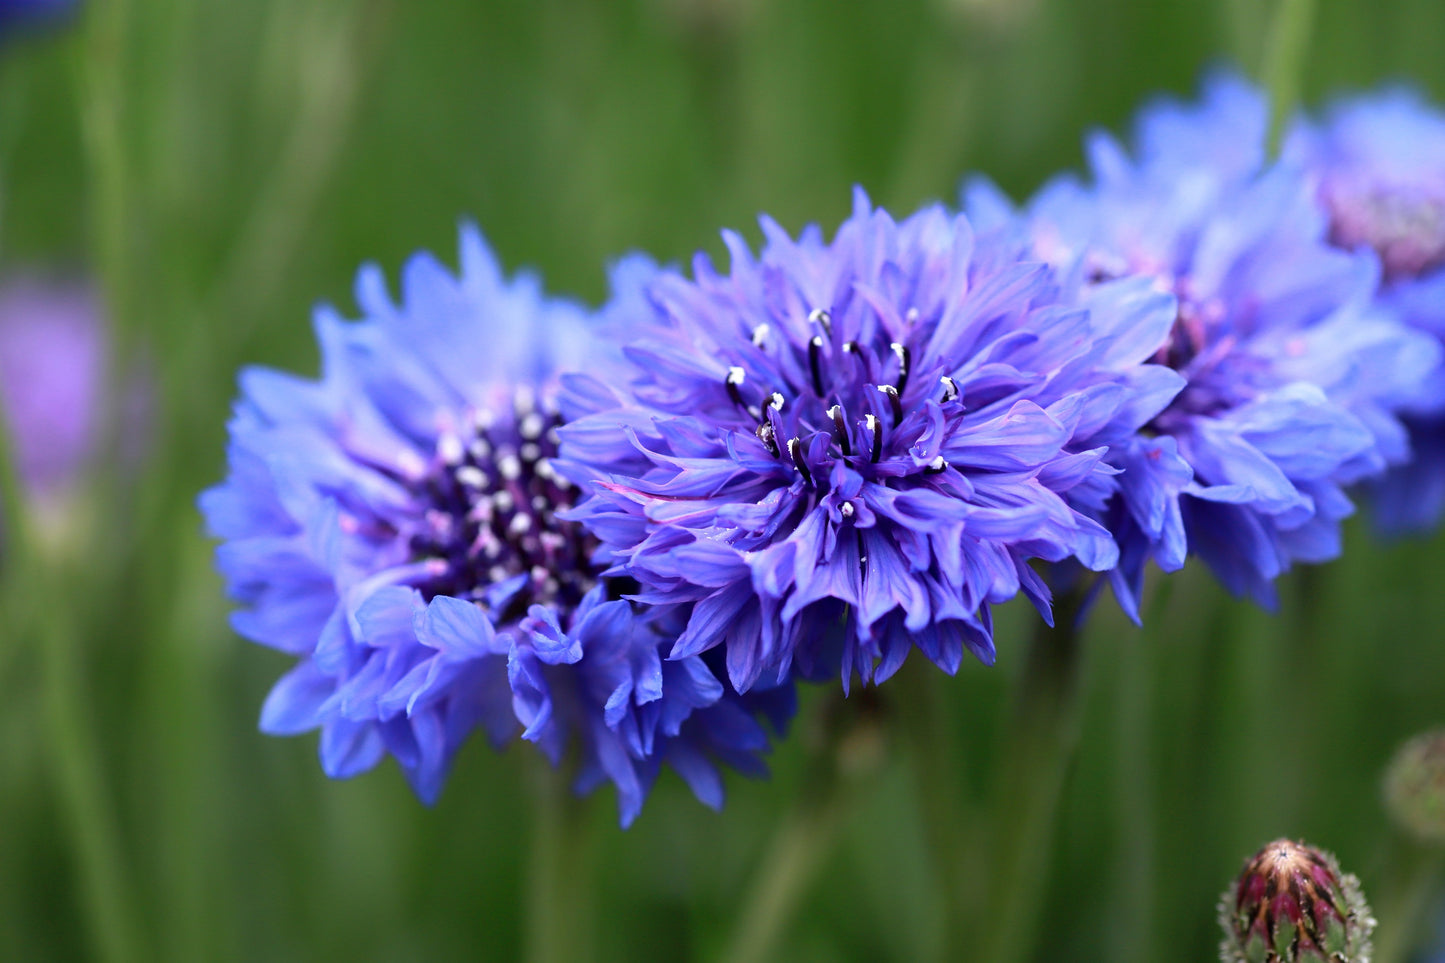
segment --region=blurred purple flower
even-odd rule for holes
[[[16,471],[32,497],[41,499],[62,494],[74,484],[92,453],[100,431],[101,401],[105,394],[108,357],[106,334],[95,292],[79,283],[59,284],[27,279],[11,281],[0,288],[0,411],[14,455]]]
[[[1377,294],[1378,303],[1437,340],[1445,341],[1445,115],[1412,89],[1394,88],[1337,101],[1319,121],[1304,121],[1296,126],[1286,146],[1287,157],[1309,168],[1317,180],[1319,197],[1330,217],[1330,240],[1344,249],[1374,251],[1384,268]],[[1433,529],[1445,511],[1445,370],[1437,370],[1420,396],[1407,407],[1406,420],[1416,457],[1393,470],[1372,489],[1377,520],[1387,532]]]
[[[1183,374],[1188,384],[1164,412],[1145,426],[1144,438],[1170,444],[1164,456],[1122,464],[1121,499],[1104,518],[1120,542],[1121,562],[1113,584],[1132,615],[1149,557],[1166,569],[1178,566],[1184,544],[1204,559],[1230,591],[1273,606],[1273,579],[1296,562],[1324,562],[1339,554],[1340,520],[1353,510],[1343,488],[1405,461],[1410,451],[1398,413],[1420,395],[1441,354],[1439,346],[1372,302],[1379,274],[1373,255],[1346,253],[1328,243],[1328,224],[1305,173],[1287,165],[1263,167],[1263,100],[1246,85],[1223,74],[1210,80],[1197,108],[1165,100],[1145,111],[1139,119],[1137,160],[1108,135],[1096,134],[1088,143],[1092,180],[1062,177],[1045,186],[1017,216],[996,191],[982,181],[969,186],[966,206],[982,224],[1025,237],[1035,252],[1063,272],[1082,297],[1103,281],[1141,277],[1177,297],[1177,316],[1149,349],[1154,362]],[[1182,519],[1185,538],[1177,541],[1138,523],[1162,511]]]

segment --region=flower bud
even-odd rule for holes
[[[1248,861],[1236,881],[1221,897],[1218,916],[1226,935],[1219,950],[1222,963],[1298,963],[1303,960],[1324,963],[1370,963],[1370,934],[1376,925],[1354,875],[1341,873],[1335,856],[1304,844],[1281,839],[1268,844]]]
[[[1385,805],[1391,816],[1402,829],[1419,839],[1434,843],[1445,843],[1445,729],[1438,729],[1418,735],[1406,742],[1395,754],[1386,772],[1384,782]]]

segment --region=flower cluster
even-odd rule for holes
[[[1169,439],[1168,457],[1128,461],[1128,448],[1116,448],[1127,482],[1111,513],[1123,560],[1112,581],[1120,600],[1133,613],[1148,558],[1167,571],[1183,565],[1185,549],[1198,554],[1230,590],[1272,606],[1275,578],[1295,562],[1326,562],[1340,552],[1340,520],[1353,510],[1345,488],[1408,460],[1409,448],[1399,416],[1409,404],[1425,402],[1439,366],[1440,347],[1374,298],[1382,276],[1375,252],[1340,248],[1310,169],[1296,163],[1264,163],[1266,115],[1263,95],[1224,75],[1210,82],[1198,108],[1166,101],[1146,111],[1138,121],[1136,156],[1102,133],[1090,140],[1091,180],[1064,177],[1048,184],[1017,214],[985,183],[970,184],[965,203],[980,223],[1023,236],[1036,255],[1053,265],[1082,291],[1117,277],[1145,277],[1177,299],[1176,321],[1149,347],[1152,362],[1179,371],[1188,385],[1144,433],[1155,442]],[[1141,525],[1140,495],[1165,502],[1165,526]]]
[[[1089,176],[1058,178],[1018,208],[984,181],[969,182],[960,212],[936,204],[898,220],[857,191],[851,215],[830,237],[814,225],[795,235],[763,217],[760,247],[726,232],[727,266],[699,255],[687,271],[631,256],[614,267],[611,299],[597,312],[544,296],[531,276],[506,279],[476,232],[463,232],[460,278],[424,255],[409,263],[395,304],[376,268],[359,276],[360,323],[320,311],[321,380],[248,370],[231,427],[230,478],[202,499],[245,636],[298,658],[265,703],[262,728],[282,734],[320,728],[323,768],[346,777],[393,755],[423,799],[434,799],[463,740],[480,727],[499,744],[520,733],[557,762],[573,751],[582,790],[610,780],[629,823],[665,762],[711,805],[723,796],[718,764],[751,772],[791,713],[798,680],[884,683],[914,651],[952,673],[967,654],[994,661],[993,606],[1022,595],[1050,622],[1055,591],[1081,598],[1104,583],[1136,621],[1147,564],[1172,572],[1197,554],[1228,589],[1270,606],[1281,572],[1336,557],[1354,488],[1371,484],[1382,520],[1402,526],[1445,507],[1445,385],[1442,373],[1445,205],[1444,122],[1408,94],[1346,103],[1320,125],[1299,121],[1280,161],[1267,158],[1265,99],[1241,79],[1211,78],[1199,103],[1159,102],[1141,114],[1131,147],[1099,134],[1089,141]]]

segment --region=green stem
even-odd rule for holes
[[[304,66],[297,88],[297,112],[277,163],[255,201],[227,267],[220,271],[213,303],[222,305],[234,321],[229,327],[253,325],[279,289],[302,241],[309,220],[323,194],[356,116],[365,73],[386,34],[382,26],[390,13],[390,0],[360,0],[338,6],[336,16],[303,34]]]
[[[1263,82],[1269,94],[1271,111],[1269,149],[1271,156],[1277,154],[1288,119],[1299,100],[1304,57],[1307,50],[1314,16],[1314,0],[1280,0],[1271,28],[1262,69]]]
[[[135,926],[112,808],[108,805],[100,759],[84,712],[83,688],[71,611],[63,604],[45,606],[40,635],[45,713],[51,739],[51,763],[64,817],[68,820],[97,958],[114,963],[149,959],[141,952]]]
[[[820,865],[832,847],[852,801],[853,790],[875,772],[886,754],[882,743],[887,734],[878,724],[876,691],[869,686],[846,700],[840,694],[823,702],[813,722],[810,754],[801,786],[792,806],[777,828],[745,890],[747,900],[737,918],[729,946],[722,958],[730,963],[763,963],[777,956],[782,935]]]
[[[982,937],[984,948],[981,958],[992,963],[1017,963],[1030,957],[1046,890],[1045,878],[1064,781],[1078,741],[1082,655],[1076,619],[1078,595],[1063,599],[1056,612],[1056,628],[1039,627],[1027,656],[1002,754],[998,757],[1004,770],[997,775],[990,826],[994,834],[989,877],[993,897]]]
[[[1374,963],[1402,963],[1417,946],[1429,910],[1438,894],[1442,867],[1442,855],[1437,847],[1395,841],[1385,871],[1380,878],[1386,888],[1372,901],[1379,924],[1374,941]],[[1367,891],[1365,895],[1368,901],[1372,895]]]
[[[924,829],[943,906],[943,944],[946,950],[967,946],[974,930],[978,884],[982,882],[980,840],[976,830],[982,821],[964,783],[965,755],[959,743],[958,728],[948,700],[957,693],[943,690],[959,681],[944,676],[923,660],[912,660],[889,685],[897,685],[905,748],[909,750]]]
[[[28,550],[30,537],[28,514],[7,417],[0,410],[0,572],[10,569],[12,575],[25,564],[19,557],[20,552]]]
[[[1122,641],[1117,675],[1116,722],[1119,863],[1115,881],[1118,918],[1114,959],[1122,963],[1145,963],[1153,954],[1155,847],[1156,837],[1152,732],[1153,728],[1151,695],[1155,687],[1155,650],[1161,639],[1160,626],[1177,579],[1168,574],[1160,579],[1144,614],[1142,631],[1128,634]]]
[[[595,924],[593,913],[593,843],[588,802],[570,790],[568,765],[545,771],[534,811],[526,940],[528,963],[586,963],[596,957]]]
[[[762,963],[775,957],[779,940],[823,857],[831,848],[840,821],[841,805],[835,793],[804,792],[778,827],[749,887],[747,901],[738,919],[731,945],[723,958],[731,963]]]

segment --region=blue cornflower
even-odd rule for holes
[[[1319,122],[1299,123],[1286,145],[1286,155],[1311,169],[1330,222],[1330,239],[1342,248],[1375,251],[1383,266],[1377,301],[1413,327],[1445,341],[1445,115],[1412,90],[1395,88],[1337,102]],[[1374,503],[1378,522],[1389,531],[1431,529],[1445,512],[1445,371],[1440,371],[1405,406],[1414,458],[1394,469],[1374,487]]]
[[[569,302],[546,299],[530,274],[506,279],[480,235],[463,230],[459,279],[425,253],[408,262],[400,304],[393,304],[379,269],[363,268],[356,287],[365,320],[350,323],[324,307],[315,316],[324,374],[318,383],[267,369],[246,370],[231,427],[230,477],[201,500],[231,593],[247,607],[232,617],[240,634],[300,659],[267,697],[260,725],[271,734],[291,734],[321,728],[321,765],[333,778],[357,775],[391,753],[423,801],[436,799],[459,745],[480,726],[499,744],[523,727],[557,759],[564,743],[576,739],[586,786],[604,775],[617,782],[625,822],[632,820],[659,761],[673,763],[709,804],[720,800],[709,758],[755,767],[767,740],[746,706],[696,659],[665,673],[658,663],[659,625],[618,598],[618,587],[590,561],[597,541],[557,514],[575,502],[579,490],[552,468],[557,442],[556,370],[583,364],[592,345],[586,313]]]
[[[1093,570],[1107,570],[1117,561],[1115,545],[1101,525],[1066,504],[1064,493],[1089,489],[1108,493],[1115,471],[1101,464],[1104,450],[1080,443],[1098,434],[1131,432],[1165,406],[1183,382],[1171,372],[1134,384],[1136,327],[1168,329],[1174,300],[1129,283],[1098,292],[1096,311],[1062,303],[1048,267],[1020,261],[1013,242],[983,243],[965,219],[933,206],[897,223],[859,191],[853,213],[830,243],[812,226],[796,240],[764,217],[765,247],[756,258],[738,235],[724,233],[732,266],[722,275],[700,254],[690,279],[667,269],[633,281],[610,310],[619,335],[629,342],[621,374],[569,380],[567,397],[583,414],[561,430],[563,466],[600,479],[572,514],[601,540],[614,571],[635,578],[647,603],[691,607],[670,658],[724,650],[729,679],[740,692],[779,674],[840,670],[846,687],[855,671],[865,682],[887,679],[915,646],[946,671],[956,671],[965,649],[987,663],[994,659],[990,606],[1024,592],[1048,618],[1050,591],[1028,562],[1076,557]]]
[[[1340,520],[1353,510],[1343,488],[1409,457],[1397,411],[1419,389],[1439,359],[1438,347],[1371,303],[1379,269],[1374,258],[1333,248],[1308,175],[1292,165],[1263,166],[1264,102],[1243,83],[1221,75],[1206,87],[1204,104],[1194,111],[1173,101],[1155,106],[1141,116],[1138,161],[1105,134],[1088,141],[1092,182],[1065,176],[1046,185],[1017,216],[991,186],[976,182],[967,191],[966,207],[982,222],[1005,234],[1025,236],[1036,254],[1058,267],[1081,298],[1103,280],[1140,277],[1177,296],[1177,317],[1147,349],[1153,363],[1178,371],[1188,383],[1166,410],[1143,427],[1142,439],[1169,447],[1150,458],[1124,461],[1119,496],[1103,517],[1120,542],[1121,560],[1113,585],[1135,617],[1145,564],[1151,557],[1166,571],[1182,564],[1185,547],[1202,557],[1232,592],[1274,605],[1273,579],[1295,562],[1323,562],[1339,554]],[[1168,523],[1157,529],[1139,522],[1162,514]],[[1130,447],[1110,439],[1114,452],[1129,453]]]

